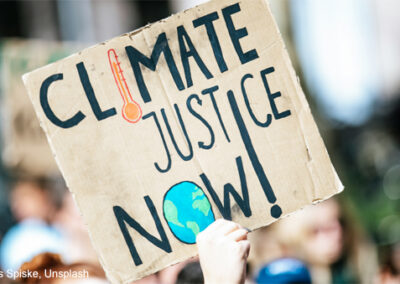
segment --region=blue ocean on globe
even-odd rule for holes
[[[211,205],[207,197],[199,186],[192,182],[185,181],[177,184],[170,188],[165,195],[163,205],[163,210],[164,216],[172,232],[176,238],[185,243],[191,244],[195,244],[197,234],[206,228],[210,224],[215,221],[215,217],[211,207]]]

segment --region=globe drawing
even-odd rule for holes
[[[206,228],[210,224],[215,221],[215,217],[208,199],[201,188],[193,182],[184,181],[175,185],[168,190],[164,197],[163,206],[163,210],[164,216],[172,232],[176,238],[185,243],[191,244],[195,244],[197,234]]]

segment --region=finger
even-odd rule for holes
[[[237,224],[239,229],[244,229],[248,232],[252,232],[252,230],[246,227],[245,227],[238,223],[235,224]]]
[[[236,242],[243,240],[247,240],[247,237],[248,231],[242,228],[233,231],[228,234],[227,237],[228,238],[233,241],[237,241]]]
[[[242,241],[238,241],[238,245],[239,243],[244,252],[244,253],[246,260],[248,256],[250,251],[250,242],[247,240],[240,240]]]
[[[216,220],[212,223],[205,229],[201,232],[200,233],[200,234],[204,233],[208,234],[212,234],[214,232],[223,224],[225,220],[223,219],[218,219]]]
[[[239,225],[237,223],[230,221],[224,220],[224,222],[220,224],[222,225],[215,231],[216,235],[221,236],[226,236],[232,232],[237,230],[239,229]]]

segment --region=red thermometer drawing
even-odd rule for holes
[[[135,101],[134,101],[132,97],[124,76],[123,71],[118,60],[118,57],[114,49],[109,49],[108,54],[110,66],[112,70],[115,81],[122,98],[124,102],[122,109],[122,115],[124,119],[131,123],[135,123],[139,121],[142,115],[142,111],[139,104]]]

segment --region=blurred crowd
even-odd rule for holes
[[[399,242],[379,255],[377,247],[354,216],[347,201],[339,196],[315,205],[311,205],[269,226],[253,232],[249,236],[251,247],[248,263],[246,283],[377,283],[389,284],[400,283],[400,247]],[[60,179],[21,179],[13,184],[10,196],[10,207],[16,221],[2,238],[0,245],[0,264],[4,274],[19,273],[11,276],[19,283],[38,283],[36,278],[29,275],[24,275],[22,271],[37,271],[44,274],[46,270],[86,272],[82,277],[72,276],[68,283],[107,283],[104,272],[90,243],[89,237],[72,197]],[[150,284],[203,283],[203,275],[198,259],[194,258],[182,263],[170,267],[134,283]],[[55,277],[50,283],[64,283],[65,279]]]
[[[333,163],[345,187],[345,191],[337,197],[306,208],[249,235],[251,244],[247,270],[247,283],[376,283],[391,284],[400,283],[400,19],[400,2],[396,0],[325,0],[321,1],[269,0],[271,8],[279,26]],[[55,272],[88,270],[89,278],[74,279],[83,283],[108,283],[91,244],[86,228],[72,197],[57,171],[46,141],[33,114],[29,117],[27,109],[17,110],[12,100],[19,96],[27,102],[20,77],[23,73],[67,55],[85,46],[111,38],[205,1],[196,0],[144,1],[133,0],[97,1],[44,0],[40,1],[0,1],[0,82],[1,116],[0,211],[0,275],[18,271],[15,282],[36,283],[34,278],[26,276],[23,271],[36,271],[40,274],[51,268]],[[161,271],[136,283],[203,283],[201,268],[197,259],[192,259]],[[72,279],[56,278],[50,283],[73,283]],[[50,48],[47,54],[36,41],[42,40]],[[8,283],[13,280],[0,276],[0,283]],[[35,50],[32,56],[20,50]],[[41,146],[27,150],[31,145],[25,141]],[[15,50],[19,51],[21,58],[15,58]],[[9,86],[10,81],[22,87]],[[38,155],[26,156],[36,151]]]
[[[49,268],[58,263],[65,263],[72,264],[81,263],[83,267],[94,265],[100,270],[100,275],[105,276],[100,267],[96,255],[91,245],[87,231],[71,195],[67,190],[62,179],[24,178],[13,183],[9,198],[10,209],[15,222],[2,237],[0,244],[0,266],[5,275],[16,272],[21,268],[29,270],[45,265]],[[54,260],[51,254],[57,255]]]

